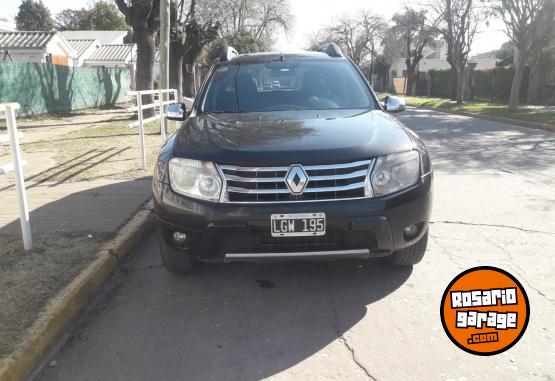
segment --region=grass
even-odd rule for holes
[[[101,111],[105,110],[124,109],[132,105],[132,101],[127,101],[114,105],[102,106],[85,109],[74,110],[63,112],[56,112],[46,113],[34,115],[22,116],[16,113],[17,119],[17,123],[22,124],[26,122],[38,122],[57,119],[79,116]],[[3,113],[0,119],[0,130],[6,130],[7,128],[6,121]]]
[[[555,112],[550,110],[542,109],[526,108],[522,107],[514,111],[509,110],[506,104],[494,103],[483,101],[466,101],[460,105],[454,101],[447,99],[427,97],[418,97],[408,96],[405,97],[407,105],[421,107],[426,107],[435,108],[447,111],[458,112],[466,112],[494,116],[539,123],[555,125]]]
[[[127,128],[125,121],[109,124],[100,124],[87,127],[54,138],[21,145],[24,153],[55,152],[54,158],[57,165],[46,168],[37,176],[33,176],[32,180],[38,182],[59,182],[104,179],[133,179],[151,175],[155,157],[162,142],[159,132],[159,125],[156,121],[145,125],[145,146],[147,161],[147,173],[140,166],[140,148],[139,137],[137,128]],[[175,123],[170,123],[170,130],[175,129]]]
[[[29,252],[23,251],[20,237],[0,235],[0,291],[0,347],[0,358],[10,353],[21,339],[51,298],[55,295],[89,263],[93,260],[97,250],[113,235],[106,233],[96,233],[79,232],[75,233],[58,233],[34,234],[34,249]]]

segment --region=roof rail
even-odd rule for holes
[[[337,44],[333,43],[326,43],[319,48],[319,51],[327,54],[331,57],[343,57],[343,54],[341,50]]]
[[[238,54],[237,50],[230,46],[224,46],[220,55],[219,60],[221,62],[223,62],[230,61],[233,57],[238,55]]]

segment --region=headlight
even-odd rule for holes
[[[176,192],[191,197],[215,202],[219,201],[222,188],[222,181],[213,163],[206,161],[201,161],[179,158],[174,158],[169,161],[169,174],[171,187]]]
[[[419,153],[413,150],[405,152],[392,154],[385,156],[378,157],[370,176],[370,182],[373,189],[374,196],[380,196],[392,193],[404,189],[417,183],[420,175],[420,160]]]

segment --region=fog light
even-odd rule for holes
[[[418,233],[419,230],[417,225],[415,224],[405,227],[403,230],[404,235],[407,240],[414,238]]]
[[[174,232],[173,234],[173,238],[174,242],[180,245],[182,245],[186,242],[187,238],[187,234],[179,232]]]

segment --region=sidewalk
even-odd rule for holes
[[[148,200],[151,194],[151,180],[146,178],[129,181],[107,180],[85,181],[58,184],[54,183],[45,183],[38,185],[31,183],[27,191],[30,213],[31,226],[34,233],[73,232],[85,231],[90,232],[112,232],[125,222],[138,206]],[[0,205],[3,205],[0,217],[0,235],[16,235],[20,233],[19,218],[17,206],[17,194],[14,188],[0,191]]]
[[[128,114],[102,111],[90,115],[73,115],[61,118],[27,122],[18,119],[18,126],[25,125],[21,130],[25,135],[21,143],[22,156],[29,164],[24,169],[34,246],[32,251],[26,252],[22,249],[17,198],[13,176],[0,176],[0,291],[0,359],[8,355],[22,338],[50,300],[92,261],[99,250],[151,196],[151,176],[155,156],[162,141],[155,123],[145,126],[148,168],[145,172],[140,167],[137,129],[126,128]],[[0,163],[11,162],[9,147],[0,149]]]

